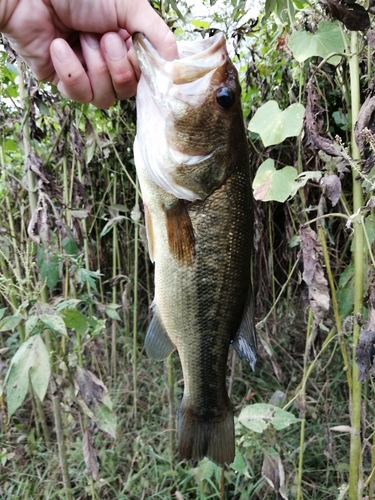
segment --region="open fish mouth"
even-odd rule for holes
[[[218,148],[191,142],[182,149],[181,144],[181,134],[176,133],[174,125],[180,117],[188,115],[189,110],[197,110],[210,102],[215,103],[210,97],[213,88],[219,88],[226,77],[227,66],[231,63],[227,53],[225,37],[221,32],[210,38],[197,41],[177,42],[180,58],[169,62],[162,58],[143,34],[137,32],[133,37],[133,44],[140,63],[142,74],[138,86],[138,94],[143,97],[137,100],[137,134],[143,137],[148,137],[155,142],[141,152],[136,138],[134,152],[136,163],[147,172],[148,177],[164,190],[180,199],[193,201],[205,198],[206,194],[198,189],[191,189],[177,183],[172,174],[183,166],[204,165],[211,163],[213,150]],[[201,123],[196,127],[202,127]]]
[[[184,41],[178,43],[178,49],[180,58],[173,61],[167,61],[162,58],[147,39],[142,33],[136,33],[133,37],[133,43],[139,60],[141,65],[142,73],[149,84],[159,71],[165,77],[169,78],[172,84],[179,85],[193,82],[202,78],[226,62],[227,54],[225,39],[222,33],[217,34],[210,38],[192,42]]]

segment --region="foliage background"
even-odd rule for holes
[[[257,181],[271,187],[266,201],[256,200],[253,271],[259,343],[259,359],[255,374],[231,352],[228,364],[228,384],[237,417],[237,460],[224,470],[206,460],[193,465],[178,461],[175,445],[176,409],[182,393],[182,377],[177,355],[164,364],[149,361],[142,349],[153,291],[152,267],[148,259],[142,207],[135,174],[132,150],[135,128],[135,100],[128,100],[103,111],[64,100],[51,86],[38,84],[8,44],[1,50],[0,153],[0,200],[4,209],[0,233],[0,417],[0,498],[201,499],[299,498],[316,499],[372,498],[375,465],[373,384],[367,373],[372,369],[373,244],[375,237],[372,197],[373,186],[372,75],[373,60],[372,5],[344,2],[266,1],[257,19],[252,19],[246,1],[229,0],[224,11],[214,1],[204,2],[211,15],[196,17],[185,1],[154,2],[154,6],[180,37],[207,36],[217,28],[224,30],[241,76],[245,121],[250,124],[249,141],[254,174],[265,160],[273,160],[278,173]],[[298,102],[305,111],[302,131],[270,145],[261,130],[256,132],[250,120],[271,99],[283,110]],[[284,204],[280,202],[280,186],[287,183],[285,167],[296,169]],[[319,33],[325,22],[328,28],[322,44]],[[293,46],[295,33],[306,38]],[[340,53],[334,65],[328,61],[332,54]],[[367,343],[360,339],[360,330],[367,332]],[[319,277],[320,293],[313,295]],[[340,33],[341,43],[331,33]],[[359,342],[363,352],[354,350]]]

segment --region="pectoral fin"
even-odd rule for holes
[[[155,258],[154,249],[154,236],[152,222],[151,215],[145,203],[144,207],[145,215],[145,220],[146,232],[148,244],[149,256],[151,261],[154,262]]]
[[[163,325],[158,317],[156,310],[149,326],[146,336],[145,343],[145,347],[147,355],[151,358],[157,360],[163,360],[167,358],[176,348],[170,339]]]
[[[174,258],[184,265],[192,265],[195,255],[195,240],[194,233],[190,217],[187,210],[186,201],[178,199],[169,207],[164,206],[164,212],[166,216],[169,249]]]
[[[257,345],[254,321],[253,302],[252,292],[249,291],[246,305],[241,324],[237,333],[232,342],[232,344],[241,359],[246,359],[249,363],[253,371],[257,360]]]

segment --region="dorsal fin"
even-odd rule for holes
[[[167,229],[169,249],[174,258],[184,265],[190,265],[193,263],[195,255],[195,239],[194,232],[190,217],[186,207],[188,202],[178,199],[169,207],[164,206],[164,212],[166,216]]]

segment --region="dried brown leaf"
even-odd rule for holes
[[[309,287],[312,283],[314,278],[315,272],[317,265],[317,257],[315,249],[317,243],[316,238],[316,233],[309,227],[303,227],[300,229],[300,233],[302,248],[303,273],[302,278]]]
[[[287,51],[289,53],[290,51],[288,47],[288,43],[290,38],[290,34],[286,32],[282,35],[278,37],[276,46],[276,50],[280,50],[283,49]]]
[[[90,408],[102,399],[104,393],[107,393],[107,390],[103,382],[99,379],[90,371],[82,368],[78,368],[76,374],[75,379],[78,385],[80,395],[85,403]]]
[[[328,283],[324,275],[323,269],[321,264],[322,252],[321,246],[318,242],[316,233],[309,227],[301,227],[300,233],[302,248],[299,257],[303,262],[304,269],[302,278],[308,286],[310,307],[311,305],[315,323],[318,324],[325,318],[329,310],[330,300],[328,288]]]
[[[98,464],[96,459],[95,452],[93,448],[91,436],[88,429],[86,429],[83,436],[82,445],[84,460],[88,471],[96,482],[99,478]]]
[[[332,141],[321,135],[324,124],[323,114],[324,116],[324,110],[319,102],[318,96],[311,82],[306,85],[307,94],[306,107],[304,121],[304,144],[312,149],[312,150],[323,151],[331,156],[342,156],[340,149]]]
[[[263,476],[274,491],[284,500],[288,500],[285,487],[285,474],[283,465],[279,454],[274,450],[270,450],[270,452],[265,452],[263,461],[262,470],[262,474]]]
[[[366,39],[367,37],[368,44],[371,48],[375,48],[375,30],[369,30],[366,34]]]
[[[371,25],[368,13],[364,7],[354,2],[346,0],[346,4],[337,0],[325,0],[325,4],[330,15],[344,24],[346,28],[352,31],[366,31]]]
[[[357,120],[355,124],[355,135],[356,141],[360,150],[361,157],[364,158],[364,149],[365,151],[363,133],[364,129],[368,129],[372,132],[375,132],[375,97],[371,92],[361,107],[358,116]]]
[[[358,345],[356,347],[356,356],[355,360],[359,370],[359,375],[358,380],[361,381],[365,379],[369,375],[375,375],[375,331],[371,330],[363,330],[360,334]]]
[[[325,193],[327,197],[331,202],[333,207],[337,204],[340,198],[341,192],[341,182],[340,178],[336,175],[331,173],[331,174],[326,175],[322,178],[320,182],[322,187],[326,189]]]

